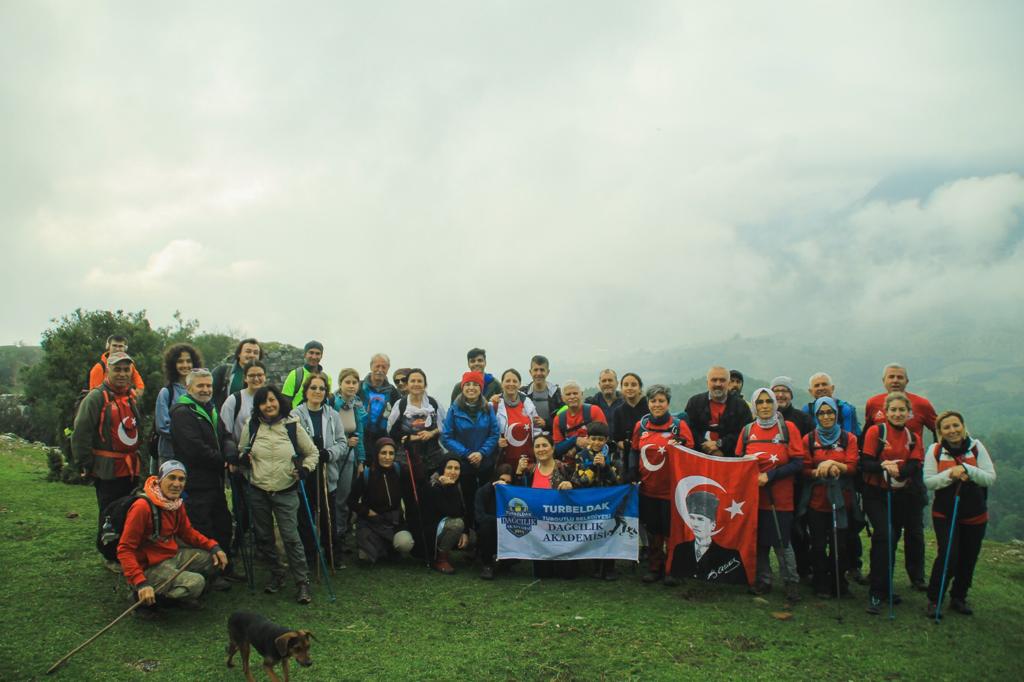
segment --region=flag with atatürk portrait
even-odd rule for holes
[[[671,445],[677,452],[677,456],[669,457],[673,483],[671,529],[668,542],[668,571],[675,577],[734,584],[753,584],[755,579],[758,505],[758,465],[756,457],[719,457],[706,455],[678,445]]]

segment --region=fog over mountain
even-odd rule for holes
[[[0,343],[35,343],[51,319],[79,307],[149,311],[159,325],[179,309],[205,328],[300,344],[313,337],[325,342],[327,368],[366,367],[371,352],[387,350],[397,365],[421,365],[447,389],[471,345],[488,348],[491,368],[524,367],[535,351],[551,356],[562,379],[610,364],[693,375],[713,359],[716,342],[733,339],[720,361],[768,376],[784,371],[801,380],[824,363],[858,392],[887,359],[902,359],[916,376],[952,377],[1022,364],[1016,340],[1024,331],[1024,92],[1020,87],[1024,6],[1014,3],[752,3],[721,7],[679,2],[310,3],[75,3],[39,1],[0,5],[0,145],[0,216],[7,256],[0,274]]]

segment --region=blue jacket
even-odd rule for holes
[[[481,469],[493,467],[494,456],[500,434],[496,417],[487,404],[480,411],[474,420],[460,405],[460,401],[455,401],[447,411],[441,430],[441,443],[450,453],[465,461],[472,452],[479,452],[485,459],[480,465]]]
[[[167,386],[161,388],[156,399],[154,425],[159,435],[158,442],[158,457],[161,463],[166,460],[175,459],[175,454],[172,441],[170,410],[182,395],[186,394],[187,390],[183,384],[174,383],[170,392]],[[170,405],[168,399],[170,393]]]

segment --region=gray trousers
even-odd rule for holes
[[[460,518],[445,517],[437,532],[437,550],[440,552],[448,552],[456,547],[462,534],[465,532],[465,522]]]
[[[354,452],[349,452],[344,464],[340,469],[335,496],[336,521],[334,530],[335,540],[346,537],[349,529],[349,510],[347,501],[352,489],[354,476],[356,468],[356,457]]]
[[[780,577],[787,583],[795,583],[799,581],[799,576],[797,571],[795,554],[791,544],[782,548],[769,546],[757,544],[757,581],[771,585],[773,576],[770,559],[770,552],[774,550],[779,567]]]
[[[155,588],[171,577],[176,572],[180,566],[194,555],[199,555],[189,566],[187,570],[178,575],[169,586],[161,592],[161,596],[171,599],[198,599],[203,592],[206,584],[206,577],[215,573],[210,552],[205,550],[185,546],[180,548],[175,556],[160,563],[146,568],[144,574],[148,583]]]
[[[261,555],[271,562],[273,575],[280,577],[284,575],[285,567],[276,550],[274,534],[274,522],[275,518],[287,555],[288,563],[294,582],[308,582],[309,574],[303,547],[298,530],[297,514],[306,513],[296,488],[285,492],[270,493],[249,485],[249,498],[257,543]]]

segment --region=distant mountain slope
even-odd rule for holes
[[[837,395],[862,408],[868,397],[882,391],[881,376],[884,365],[895,360],[910,368],[910,390],[930,398],[938,410],[953,408],[963,410],[969,421],[969,427],[977,433],[998,430],[1023,430],[1024,425],[1009,408],[1024,396],[1024,346],[1020,342],[1023,332],[1016,323],[1000,328],[981,329],[966,325],[957,332],[936,333],[921,328],[896,336],[868,335],[853,329],[823,336],[818,341],[796,331],[793,335],[774,335],[756,338],[735,337],[720,343],[680,346],[659,351],[642,350],[598,364],[577,362],[558,367],[559,377],[583,377],[585,385],[593,383],[601,366],[639,373],[647,384],[657,382],[686,386],[685,392],[700,385],[699,379],[710,365],[719,363],[742,370],[747,377],[745,395],[759,384],[753,377],[791,376],[798,391],[794,401],[801,406],[810,399],[805,389],[810,374],[824,369],[832,376],[838,388]],[[682,409],[688,395],[673,398],[673,410]]]

